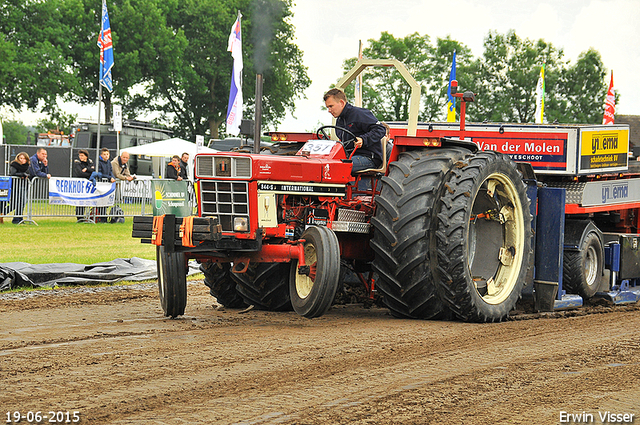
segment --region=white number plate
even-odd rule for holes
[[[337,142],[332,140],[313,140],[305,143],[298,153],[299,155],[303,152],[309,152],[310,155],[328,155]]]

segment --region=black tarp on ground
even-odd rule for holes
[[[8,268],[2,267],[0,264],[0,291],[3,291],[15,288],[24,287],[35,287],[34,283],[25,275],[15,270]]]
[[[109,284],[124,280],[131,281],[138,281],[156,279],[157,275],[156,261],[134,257],[127,259],[117,259],[112,261],[88,265],[72,263],[32,264],[20,262],[6,263],[0,263],[0,290],[6,290],[21,287],[29,287],[42,286],[51,287],[55,285],[62,286]],[[199,273],[197,264],[190,262],[189,274]]]

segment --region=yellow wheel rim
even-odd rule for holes
[[[522,262],[524,254],[526,230],[524,224],[524,207],[520,201],[518,190],[512,180],[500,173],[494,173],[487,177],[482,186],[487,186],[487,191],[497,202],[500,209],[499,216],[503,231],[503,239],[499,254],[497,270],[494,276],[486,281],[486,291],[479,292],[476,282],[476,290],[481,298],[488,304],[497,305],[503,303],[512,293],[516,284],[522,268]],[[474,249],[482,249],[481,245],[470,249],[469,267],[471,268],[473,253]],[[469,235],[474,231],[470,228]],[[477,242],[482,242],[479,237]],[[473,226],[472,221],[469,226]]]
[[[295,283],[296,291],[298,295],[302,300],[308,297],[314,285],[314,280],[309,276],[298,273],[296,273],[296,278]],[[316,250],[314,245],[309,243],[305,243],[304,250],[305,261],[305,265],[310,266],[314,265],[317,261],[317,257]]]

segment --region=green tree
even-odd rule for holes
[[[239,9],[243,14],[244,97],[249,116],[253,103],[253,82],[258,62],[264,74],[264,123],[276,123],[294,108],[294,102],[310,84],[306,69],[302,64],[302,53],[292,41],[291,0],[115,0],[108,3],[114,48],[113,93],[104,90],[105,116],[109,117],[114,99],[123,104],[125,118],[136,118],[140,115],[159,115],[158,120],[175,128],[177,135],[190,138],[196,134],[209,134],[216,138],[226,116],[232,65],[232,57],[226,50],[229,32]],[[57,99],[77,101],[81,104],[93,104],[97,101],[99,52],[97,41],[100,26],[101,0],[50,0],[46,1],[10,0],[0,10],[0,72],[0,104],[17,108],[26,107],[51,113],[57,110]],[[256,39],[262,49],[255,49]],[[265,52],[261,57],[255,52]]]
[[[403,38],[397,38],[384,31],[379,40],[368,39],[369,46],[363,49],[363,57],[374,59],[396,59],[404,64],[421,87],[421,110],[419,114],[419,121],[431,121],[446,118],[446,95],[451,67],[453,51],[457,50],[457,67],[458,75],[464,75],[472,60],[470,50],[462,44],[448,37],[444,39],[437,38],[435,46],[431,45],[430,36],[414,33]],[[380,120],[391,121],[403,121],[408,119],[410,91],[410,87],[396,70],[391,68],[370,68],[363,74],[363,106],[371,110]],[[345,60],[344,67],[345,71],[353,67],[357,61],[356,57]],[[348,97],[352,100],[355,86],[351,84],[346,90]]]
[[[605,78],[607,74],[599,52],[591,49],[580,54],[575,64],[564,69],[557,85],[557,101],[551,104],[548,115],[549,120],[556,119],[560,122],[572,123],[601,124],[604,110],[604,101],[608,88]],[[616,92],[616,101],[620,98]]]
[[[187,44],[183,31],[179,30],[175,31],[166,25],[166,15],[172,12],[173,1],[143,0],[107,1],[112,35],[114,54],[114,65],[112,69],[113,93],[103,88],[102,93],[105,121],[110,122],[114,99],[118,100],[125,105],[123,112],[127,118],[134,118],[150,109],[146,99],[138,104],[134,101],[136,92],[145,89],[154,79],[163,65],[170,61],[181,62],[181,47]],[[80,81],[79,85],[74,92],[69,95],[71,99],[81,104],[94,104],[97,100],[99,85],[99,49],[97,45],[101,19],[101,0],[64,0],[63,12],[75,35],[71,42],[69,53]]]
[[[73,124],[77,122],[77,115],[71,114],[67,114],[60,112],[55,112],[48,118],[39,120],[37,123],[38,130],[42,132],[46,132],[50,130],[57,130],[61,131],[65,134],[71,134]]]
[[[61,11],[65,0],[32,1],[20,0],[11,0],[4,3],[0,9],[0,104],[18,109],[25,107],[34,111],[53,112],[58,109],[57,98],[65,99],[77,87],[78,77],[73,68],[73,63],[68,55],[68,47],[73,35]]]
[[[369,39],[369,47],[363,50],[363,56],[374,59],[394,58],[403,63],[421,86],[421,92],[425,94],[426,88],[424,83],[425,77],[431,73],[433,66],[434,49],[430,44],[429,36],[422,36],[417,33],[411,34],[403,38],[396,38],[387,32],[383,32],[379,40]],[[367,92],[367,101],[365,105],[381,120],[408,120],[408,106],[410,95],[410,87],[395,69],[371,68],[367,71],[367,82],[363,82],[363,86],[369,87],[374,90]]]
[[[26,144],[27,138],[27,134],[29,133],[29,129],[20,121],[13,120],[3,121],[3,132],[5,136],[5,143],[10,144]]]
[[[263,123],[278,123],[288,111],[293,111],[295,101],[311,83],[302,64],[302,52],[292,42],[293,28],[289,21],[291,5],[290,0],[226,0],[184,1],[170,0],[158,4],[164,20],[157,24],[162,35],[153,38],[155,46],[150,44],[147,49],[139,48],[139,57],[150,57],[140,62],[144,92],[131,93],[124,100],[125,106],[140,112],[160,114],[161,120],[175,128],[177,135],[189,138],[197,134],[207,134],[215,138],[223,127],[226,116],[233,60],[227,49],[229,33],[238,11],[242,10],[243,90],[245,105],[245,116],[251,116],[254,103],[255,74],[258,70],[264,74]]]
[[[419,116],[420,121],[446,120],[447,91],[453,51],[457,51],[457,78],[460,91],[472,91],[478,94],[475,103],[466,109],[469,121],[517,122],[534,122],[535,104],[535,89],[541,66],[545,63],[545,82],[546,88],[545,113],[546,121],[596,123],[601,122],[603,101],[606,95],[607,85],[603,82],[605,71],[599,54],[593,50],[582,53],[575,64],[570,66],[562,60],[563,52],[543,40],[520,39],[513,30],[503,34],[491,31],[485,39],[483,56],[475,59],[467,47],[449,37],[436,39],[435,45],[431,45],[429,37],[415,33],[403,38],[397,38],[383,31],[379,40],[369,40],[369,46],[362,52],[365,58],[394,58],[404,63],[422,87],[421,109]],[[364,106],[370,109],[382,120],[406,120],[408,116],[409,87],[395,70],[379,69],[366,70],[363,80]],[[346,71],[356,63],[357,58],[350,58],[343,63]],[[353,83],[346,90],[348,97],[353,98]]]
[[[535,88],[540,72],[541,65],[545,64],[545,82],[547,103],[554,104],[557,93],[555,88],[563,68],[562,57],[564,53],[542,39],[535,41],[519,38],[512,29],[506,35],[491,31],[485,39],[483,56],[480,61],[478,72],[481,79],[473,90],[479,94],[476,103],[468,109],[470,119],[475,121],[514,122],[533,122],[535,111]],[[546,109],[548,116],[549,108]]]

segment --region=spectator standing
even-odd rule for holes
[[[73,176],[78,178],[82,178],[89,179],[94,171],[95,171],[95,167],[92,160],[89,157],[88,151],[84,149],[81,149],[78,154],[78,158],[74,160],[73,169]]]
[[[171,162],[167,166],[165,176],[165,178],[170,179],[181,181],[183,180],[183,175],[182,168],[180,165],[180,156],[174,155]]]
[[[89,179],[90,179],[95,187],[97,178],[102,179],[108,179],[111,183],[115,182],[115,176],[114,178],[111,162],[109,162],[110,153],[108,148],[102,148],[99,160],[98,170],[92,173]]]
[[[89,154],[87,150],[81,149],[78,154],[78,159],[74,159],[73,170],[73,177],[89,179],[94,171],[95,171],[95,167],[92,160],[89,158]],[[84,216],[85,212],[85,207],[81,206],[77,206],[76,211],[77,221],[80,222]]]
[[[128,162],[130,158],[130,154],[127,152],[122,152],[119,156],[114,159],[111,163],[112,168],[115,178],[122,180],[131,181],[137,177],[131,174],[128,166]]]
[[[22,220],[22,216],[26,200],[26,195],[28,188],[28,184],[30,161],[27,153],[21,151],[10,164],[10,173],[9,175],[13,177],[12,182],[12,191],[10,203],[9,212],[14,211],[16,212],[12,221],[13,224],[19,224]]]
[[[48,167],[47,152],[45,148],[39,147],[36,153],[30,158],[29,173],[30,178],[40,177],[43,178],[50,178],[51,176],[49,173]]]
[[[189,159],[189,153],[185,152],[181,155],[180,164],[181,168],[183,172],[183,179],[188,179],[188,175],[189,165],[188,163]]]
[[[98,167],[98,171],[92,173],[89,179],[91,180],[94,186],[96,186],[96,179],[106,179],[113,183],[115,182],[115,178],[113,174],[112,164],[109,161],[110,153],[108,148],[102,148],[99,159]],[[107,222],[106,207],[96,207],[97,215],[96,222]]]

